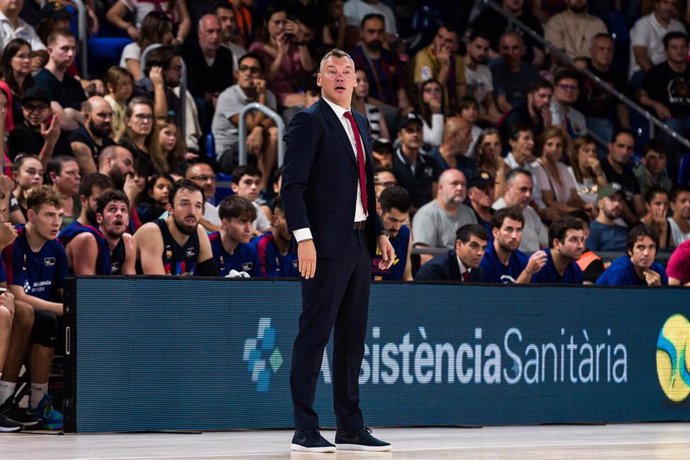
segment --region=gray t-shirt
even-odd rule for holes
[[[212,122],[212,131],[215,141],[216,157],[219,159],[225,151],[237,145],[239,139],[238,126],[234,125],[229,119],[233,116],[239,114],[245,106],[254,101],[249,99],[238,85],[236,84],[222,91],[218,98],[215,111]],[[277,110],[276,98],[270,90],[266,90],[266,106],[275,111]]]
[[[530,254],[535,252],[547,246],[548,242],[548,230],[542,222],[537,212],[532,207],[528,206],[523,210],[523,216],[525,220],[521,242],[519,250],[525,253]],[[491,206],[495,210],[500,210],[507,206],[504,198],[500,198]]]
[[[415,215],[413,221],[413,228],[414,242],[423,244],[433,247],[440,247],[453,248],[455,245],[457,229],[463,225],[471,223],[477,223],[476,217],[473,211],[467,205],[460,205],[456,215],[449,215],[440,208],[437,201],[433,200],[420,208]]]

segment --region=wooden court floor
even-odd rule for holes
[[[251,431],[184,433],[105,434],[73,434],[63,435],[31,433],[0,434],[0,460],[121,459],[295,459],[304,460],[337,459],[562,459],[690,459],[690,423],[657,423],[650,424],[531,426],[468,428],[376,428],[374,434],[392,443],[394,448],[390,453],[364,453],[340,452],[333,454],[290,453],[289,448],[291,431]],[[334,433],[324,429],[324,437],[332,440]]]

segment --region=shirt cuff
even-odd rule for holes
[[[304,240],[313,239],[312,234],[310,230],[311,229],[307,227],[305,228],[301,228],[294,231],[293,234],[295,239],[298,243]]]

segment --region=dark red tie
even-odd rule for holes
[[[465,271],[462,275],[462,279],[463,283],[468,282],[469,280],[469,271]]]
[[[361,200],[364,211],[366,214],[368,211],[368,201],[366,185],[365,163],[364,158],[364,152],[358,126],[351,112],[347,111],[344,114],[350,123],[354,134],[356,144],[357,156],[357,160],[359,172],[359,180],[361,195]]]

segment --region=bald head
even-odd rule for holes
[[[91,135],[96,138],[102,139],[110,136],[112,129],[112,119],[113,111],[109,103],[102,96],[92,96],[82,104],[82,110],[84,118],[84,123]]]
[[[437,199],[440,206],[444,209],[454,209],[464,202],[466,195],[466,178],[463,172],[454,168],[449,168],[442,173],[439,178]]]
[[[199,19],[198,26],[198,34],[199,46],[205,54],[214,54],[220,45],[221,33],[221,27],[220,22],[217,16],[213,14],[206,14]]]
[[[134,161],[132,153],[126,148],[117,145],[113,145],[107,147],[100,152],[98,159],[98,172],[110,176],[114,183],[115,188],[119,189],[123,188],[126,177],[134,174]]]

